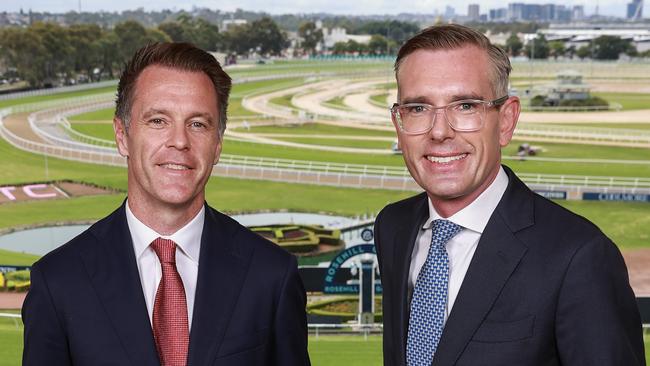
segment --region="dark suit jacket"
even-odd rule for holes
[[[140,281],[132,241],[126,219],[124,205],[71,241],[45,256],[32,266],[31,287],[24,304],[22,313],[25,326],[23,365],[160,365]],[[205,222],[201,242],[198,277],[187,365],[308,365],[305,295],[295,258],[284,250],[253,233],[231,219],[206,205]]]
[[[504,366],[552,365],[619,366],[645,365],[641,323],[634,295],[629,285],[626,267],[618,249],[595,225],[529,190],[509,169],[505,168],[509,178],[508,188],[486,226],[450,314],[433,361],[433,365]],[[409,314],[407,282],[410,259],[417,233],[428,216],[427,195],[423,194],[389,205],[378,215],[375,226],[375,242],[378,254],[383,288],[384,342],[384,365],[404,365]]]

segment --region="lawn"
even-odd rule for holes
[[[304,137],[281,137],[273,138],[278,140],[298,143],[310,145],[319,145],[339,147],[346,147],[362,149],[370,149],[387,150],[391,148],[393,140],[385,141],[381,141],[357,139],[343,139],[335,136],[329,137],[318,137],[318,138],[306,136]]]
[[[337,366],[341,365],[350,366],[379,366],[383,365],[382,348],[382,340],[381,336],[369,336],[367,340],[360,336],[320,336],[317,338],[312,335],[309,339],[309,352],[312,365],[317,366]]]
[[[382,337],[374,335],[366,339],[362,336],[318,336],[320,337],[310,336],[308,348],[312,365],[317,366],[382,366]],[[22,346],[22,325],[16,325],[15,320],[8,318],[0,318],[0,344],[4,345],[0,349],[0,366],[15,366],[21,364]],[[644,335],[646,362],[650,362],[650,336]],[[0,312],[10,312],[1,310]]]
[[[4,265],[21,266],[31,266],[36,260],[40,258],[39,256],[35,255],[28,254],[15,252],[6,250],[0,249],[0,266]]]
[[[331,108],[343,110],[349,110],[347,111],[353,110],[352,108],[347,105],[343,102],[344,98],[344,96],[337,96],[335,97],[327,100],[321,103],[323,105]]]
[[[117,87],[111,86],[105,87],[79,91],[66,92],[48,95],[38,96],[22,97],[24,98],[5,100],[0,100],[0,108],[3,108],[15,105],[40,102],[54,100],[84,96],[111,92],[115,92],[116,88]]]
[[[562,126],[582,127],[607,128],[617,129],[634,130],[650,130],[650,123],[608,123],[602,122],[604,123],[592,123],[568,124],[562,123]],[[648,107],[650,110],[650,105]]]
[[[650,94],[636,93],[614,93],[594,92],[590,95],[595,96],[602,98],[610,103],[617,103],[621,104],[623,110],[629,110],[650,109]]]

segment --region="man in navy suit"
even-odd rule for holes
[[[520,113],[520,99],[508,95],[508,78],[511,68],[507,55],[480,33],[460,25],[443,25],[427,28],[406,42],[399,51],[395,65],[399,99],[391,111],[404,159],[412,177],[426,192],[385,207],[376,219],[375,236],[383,287],[384,365],[461,365],[474,366],[593,365],[622,366],[645,365],[641,321],[622,256],[616,246],[591,222],[530,191],[509,168],[501,165],[500,150],[510,142]]]
[[[25,327],[23,365],[308,365],[305,295],[293,256],[205,204],[205,186],[221,152],[231,80],[213,56],[191,45],[182,43],[159,43],[138,50],[126,67],[119,81],[114,127],[118,149],[128,162],[128,198],[121,207],[63,246],[45,256],[32,266],[32,285],[22,308]]]

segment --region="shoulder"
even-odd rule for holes
[[[227,238],[233,252],[244,256],[248,253],[253,253],[253,260],[260,260],[268,264],[279,264],[283,267],[296,260],[294,256],[278,245],[270,241],[255,233],[232,218],[208,206],[207,205],[206,212],[215,223],[219,230],[223,230]]]
[[[412,215],[418,212],[423,206],[427,208],[427,196],[425,192],[419,194],[387,205],[381,210],[377,217],[377,222],[387,221],[391,221],[394,219],[404,217],[404,215]]]
[[[64,244],[48,253],[34,263],[34,266],[39,268],[45,271],[55,269],[59,271],[67,269],[72,269],[81,264],[80,259],[80,253],[90,251],[97,250],[100,238],[115,237],[119,235],[116,231],[126,224],[122,206],[108,216],[101,219],[84,231]]]

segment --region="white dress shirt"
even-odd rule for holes
[[[471,203],[467,206],[446,219],[462,227],[461,231],[446,243],[449,260],[448,302],[445,316],[445,320],[450,313],[479,241],[488,221],[502,197],[508,185],[508,176],[501,167],[499,172],[493,183]],[[429,211],[429,217],[418,234],[413,250],[411,258],[408,284],[409,288],[409,300],[413,291],[419,273],[426,259],[432,241],[432,222],[437,219],[443,219],[434,208],[430,199],[428,199]]]
[[[173,234],[168,236],[159,234],[144,224],[131,212],[127,201],[126,208],[126,216],[133,243],[136,260],[149,317],[151,324],[156,293],[162,276],[161,266],[157,255],[150,245],[157,237],[172,240],[177,244],[176,257],[176,266],[184,286],[187,304],[188,324],[191,329],[193,311],[197,280],[200,248],[201,239],[205,217],[205,207],[202,207],[198,214],[187,224]]]

